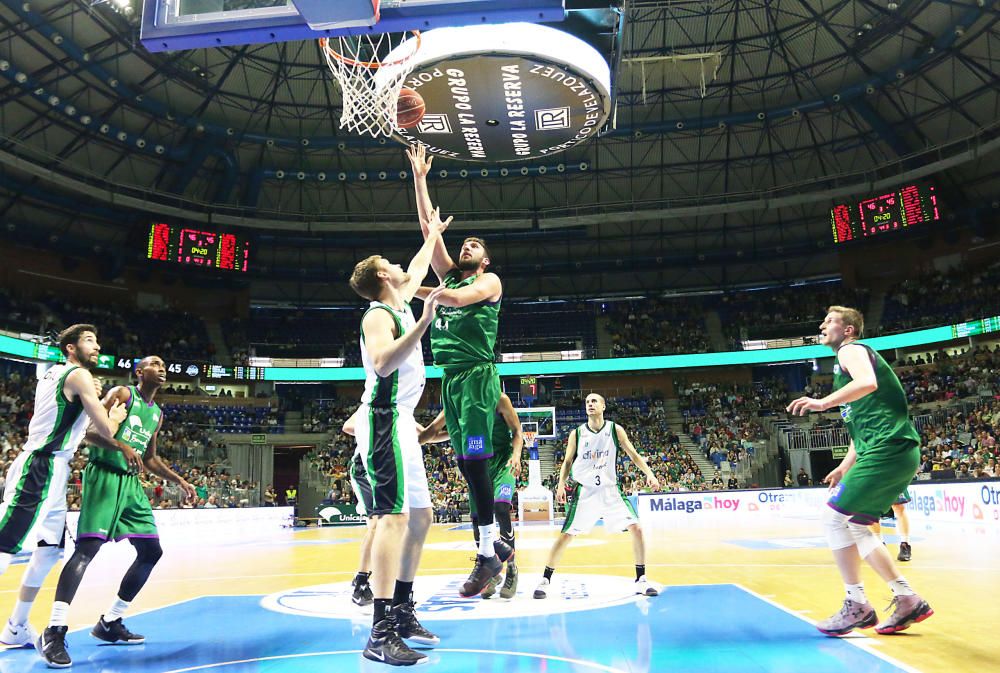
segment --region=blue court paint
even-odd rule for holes
[[[630,673],[730,673],[734,672],[787,673],[899,673],[904,670],[844,640],[824,637],[804,621],[733,585],[668,587],[660,597],[602,609],[513,619],[437,620],[422,614],[424,624],[443,639],[439,650],[426,650],[432,659],[425,669],[443,672],[540,672],[626,671]],[[359,609],[356,620],[319,619],[273,612],[260,607],[260,596],[205,597],[131,617],[126,621],[131,630],[148,636],[146,645],[130,647],[101,645],[84,630],[71,633],[68,640],[75,671],[109,673],[162,673],[195,667],[227,673],[288,673],[310,670],[385,672],[391,670],[361,658],[371,619]],[[45,670],[33,649],[0,652],[0,672],[11,673]]]

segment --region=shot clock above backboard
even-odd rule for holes
[[[148,238],[147,259],[228,271],[246,272],[249,266],[250,244],[245,236],[238,234],[203,231],[192,227],[157,223],[151,225]]]
[[[868,198],[858,202],[835,205],[831,210],[831,224],[835,243],[841,243],[871,237],[921,224],[940,220],[941,216],[936,189],[932,184],[909,184],[898,189]]]

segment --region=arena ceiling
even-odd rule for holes
[[[591,263],[618,271],[620,282],[596,280],[605,291],[691,287],[835,273],[828,212],[833,198],[857,195],[906,176],[932,175],[954,210],[1000,198],[997,144],[1000,113],[1000,1],[988,0],[649,0],[623,3],[622,63],[617,77],[617,128],[556,157],[512,167],[507,176],[458,172],[471,166],[437,161],[430,189],[444,211],[503,240],[500,263],[512,273],[536,277],[521,288],[530,295],[541,273],[571,273]],[[0,212],[9,236],[110,247],[135,244],[151,216],[180,217],[257,230],[272,270],[337,272],[367,246],[401,241],[395,230],[412,228],[412,180],[398,176],[409,167],[398,145],[346,136],[338,129],[339,95],[313,41],[151,54],[138,43],[137,19],[95,0],[0,0],[0,86],[3,172],[0,176]],[[709,64],[704,96],[691,70],[679,75],[669,56],[717,53],[717,71]],[[551,294],[592,292],[577,279]]]

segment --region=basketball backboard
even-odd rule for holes
[[[369,0],[143,0],[141,42],[150,51],[156,52],[211,47],[310,39],[367,33],[382,33],[473,25],[518,22],[562,22],[565,17],[564,0]]]

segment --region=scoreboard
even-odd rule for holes
[[[952,338],[959,338],[995,332],[1000,332],[1000,316],[989,317],[978,320],[952,325]]]
[[[898,189],[854,203],[835,205],[831,210],[831,225],[835,243],[841,243],[871,237],[921,224],[940,220],[941,217],[936,190],[933,185],[919,184],[910,184]]]
[[[250,254],[250,242],[244,235],[206,231],[189,227],[156,223],[151,225],[148,238],[146,253],[147,259],[193,266],[245,273],[248,269]]]

